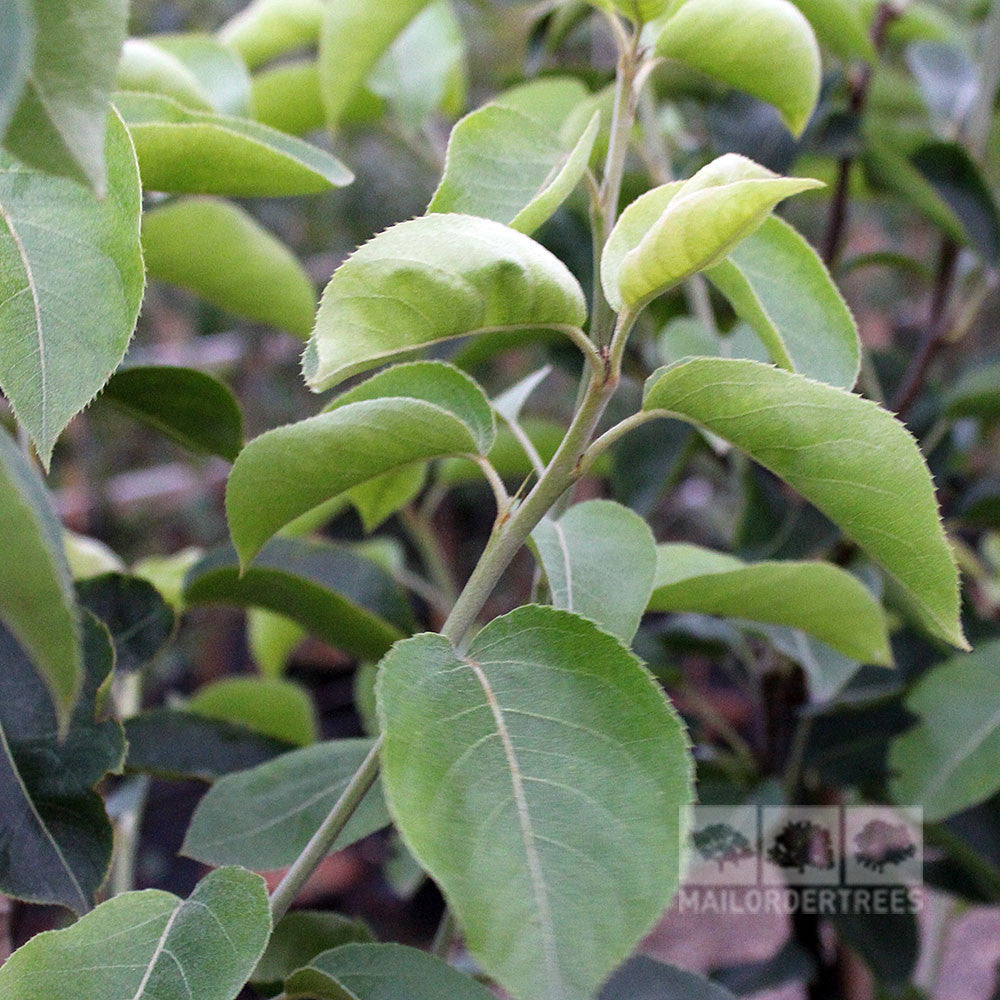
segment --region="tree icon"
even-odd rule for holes
[[[880,874],[884,872],[886,865],[897,865],[915,855],[916,847],[905,824],[893,824],[881,819],[873,819],[853,838],[857,849],[854,854],[855,860],[863,866]]]
[[[767,852],[768,859],[779,867],[785,869],[797,869],[801,875],[808,866],[820,870],[829,870],[834,867],[835,861],[830,831],[825,827],[810,820],[793,820],[788,822],[775,837],[772,845]]]
[[[727,863],[737,864],[746,858],[753,857],[755,852],[746,836],[727,823],[713,823],[692,834],[692,840],[696,849],[704,860],[717,862],[719,872],[723,871]]]

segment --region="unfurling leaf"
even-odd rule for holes
[[[663,26],[655,46],[658,55],[677,59],[775,106],[792,132],[798,136],[802,133],[818,101],[821,78],[821,58],[815,35],[805,16],[789,0],[684,0]]]
[[[893,416],[873,402],[847,392],[755,361],[698,358],[655,371],[646,384],[643,408],[692,422],[731,442],[788,483],[827,516],[900,583],[921,622],[935,636],[966,649],[959,614],[958,571],[939,518],[932,477],[911,434]]]
[[[791,195],[823,185],[815,179],[781,177],[738,154],[726,154],[707,165],[688,180],[668,183],[643,194],[623,211],[603,251],[600,276],[607,300],[617,309],[638,309],[657,295],[695,273],[720,262],[741,241],[760,227],[777,203]]]
[[[264,950],[272,925],[265,882],[260,876],[239,868],[223,868],[206,875],[186,901],[160,889],[125,893],[105,902],[68,928],[37,935],[11,956],[0,970],[0,994],[7,1000],[80,1000],[84,997],[105,1000],[141,1000],[154,997],[192,997],[198,1000],[232,1000],[244,985]]]
[[[122,121],[112,112],[108,125],[107,157],[109,193],[103,200],[73,181],[24,167],[0,152],[0,384],[21,424],[28,430],[47,467],[56,439],[71,419],[91,401],[121,361],[134,330],[145,285],[139,235],[141,200],[135,153]]]
[[[440,635],[424,633],[396,645],[380,665],[377,693],[384,738],[383,777],[390,809],[408,847],[442,888],[465,934],[467,945],[489,974],[517,997],[585,1000],[629,953],[666,907],[678,885],[684,807],[691,799],[691,777],[686,734],[672,707],[645,668],[619,641],[576,614],[530,605],[489,623],[462,654]]]
[[[586,303],[579,285],[562,262],[527,236],[490,220],[465,215],[439,214],[410,220],[384,231],[362,246],[335,272],[324,293],[303,364],[307,384],[318,392],[394,357],[445,340],[493,330],[511,331],[579,328],[586,318]]]

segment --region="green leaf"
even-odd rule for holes
[[[582,81],[575,77],[554,75],[530,80],[502,92],[491,104],[505,107],[530,117],[546,127],[550,131],[562,135],[573,126],[573,113],[587,110],[585,106],[593,96]]]
[[[767,348],[771,359],[779,366],[846,389],[853,387],[860,368],[860,343],[852,314],[816,252],[790,225],[772,216],[730,252],[728,257],[705,274],[729,300],[738,316],[753,327]]]
[[[334,912],[322,911],[296,910],[286,914],[275,927],[265,952],[251,978],[251,982],[269,988],[268,992],[278,993],[286,977],[323,952],[350,943],[373,943],[372,933],[362,921],[351,919]]]
[[[456,212],[492,219],[528,235],[547,221],[578,185],[587,168],[600,123],[599,114],[594,115],[583,133],[571,148],[566,148],[555,131],[528,115],[499,103],[492,103],[472,112],[455,125],[449,141],[443,176],[428,209],[430,213]]]
[[[306,338],[312,329],[316,306],[316,296],[313,284],[293,253],[240,207],[218,198],[180,198],[146,212],[143,219],[142,236],[148,273],[154,278],[189,289],[209,302],[236,315],[280,328]]]
[[[283,675],[291,656],[307,636],[307,630],[298,623],[284,615],[258,608],[252,608],[247,611],[247,642],[252,657],[265,676],[278,677]]]
[[[257,122],[187,109],[167,96],[121,92],[115,95],[115,102],[125,120],[134,141],[145,189],[173,193],[229,195],[235,197],[282,196],[318,193],[352,183],[353,174],[336,158],[316,147]]]
[[[96,539],[66,530],[63,533],[64,550],[73,580],[81,580],[111,572],[124,572],[125,568],[124,564],[111,548]]]
[[[115,651],[115,668],[126,672],[138,670],[152,661],[172,637],[176,623],[173,609],[168,605],[155,587],[146,580],[116,572],[110,572],[79,582],[76,589],[80,603],[93,614],[108,628]]]
[[[379,658],[394,642],[414,630],[413,616],[402,590],[381,566],[344,546],[318,541],[279,538],[269,543],[242,576],[235,552],[227,547],[213,551],[191,569],[186,582],[185,599],[189,604],[218,603],[264,608],[285,615],[330,644],[362,658]]]
[[[786,0],[685,0],[666,22],[656,42],[656,55],[676,59],[775,106],[790,130],[797,136],[803,132],[818,101],[821,78],[821,57],[812,27],[796,6]]]
[[[219,40],[236,50],[251,70],[279,56],[315,45],[318,40],[325,5],[324,0],[254,0],[232,17],[218,32]]]
[[[388,369],[337,398],[323,414],[267,432],[249,443],[239,455],[230,474],[226,502],[231,534],[242,564],[247,565],[263,544],[286,524],[329,499],[385,473],[416,462],[454,454],[485,454],[493,443],[494,416],[481,389],[464,372],[439,362],[417,362]]]
[[[119,91],[161,94],[172,98],[185,107],[202,111],[213,111],[212,100],[198,79],[180,59],[156,45],[153,40],[141,38],[130,38],[125,40],[118,66],[115,89]]]
[[[243,725],[205,717],[185,710],[160,708],[142,712],[126,720],[124,725],[128,748],[125,770],[172,780],[199,780],[211,783],[226,774],[256,766],[293,749],[294,745],[265,736]]]
[[[659,545],[655,585],[647,610],[703,613],[791,627],[809,633],[847,656],[866,663],[891,664],[891,659],[885,617],[879,604],[853,575],[837,567],[823,562],[762,562],[749,565],[730,555],[692,545],[676,543]]]
[[[6,432],[0,432],[0,522],[4,525],[5,557],[0,560],[0,620],[13,634],[35,665],[61,723],[65,724],[75,703],[83,678],[81,640],[70,571],[63,544],[62,530],[46,490],[36,471]]]
[[[668,996],[671,1000],[733,1000],[733,994],[718,984],[701,975],[666,964],[645,956],[636,956],[628,961],[612,975],[598,996],[598,1000],[662,1000]]]
[[[528,605],[488,624],[461,656],[442,635],[423,634],[396,645],[381,663],[377,691],[384,736],[383,775],[389,807],[409,848],[444,891],[465,934],[467,945],[489,974],[517,997],[583,1000],[628,955],[669,903],[678,884],[683,808],[691,799],[691,772],[685,731],[669,702],[642,665],[620,642],[587,620],[561,610]]]
[[[126,751],[120,724],[95,719],[97,696],[112,670],[114,655],[106,629],[92,616],[85,613],[83,631],[86,671],[81,696],[64,734],[34,666],[12,635],[0,626],[0,795],[5,807],[0,812],[0,893],[38,903],[65,905],[79,914],[89,909],[108,871],[112,849],[112,829],[100,795],[93,788],[109,771],[119,771]],[[0,986],[0,996],[13,997]]]
[[[426,5],[428,0],[340,0],[325,4],[320,31],[318,60],[321,90],[329,128],[336,128],[345,109],[382,55],[401,32]]]
[[[1000,420],[1000,363],[986,364],[981,362],[963,373],[945,393],[943,401],[943,413],[953,419],[973,417],[991,423]]]
[[[66,929],[38,934],[12,956],[0,970],[0,993],[8,1000],[79,1000],[83,997],[116,1000],[193,997],[199,1000],[233,1000],[250,975],[266,944],[272,926],[266,887],[262,877],[235,867],[210,872],[195,888],[187,902],[159,889],[125,893],[109,900]]]
[[[293,862],[330,811],[371,748],[371,740],[355,739],[325,742],[287,753],[265,764],[221,778],[208,791],[195,810],[181,853],[210,865],[237,863],[262,871],[286,867]],[[332,848],[337,851],[385,826],[390,822],[378,784],[369,791]]]
[[[272,128],[291,135],[301,136],[324,127],[325,113],[320,95],[318,69],[315,59],[307,58],[284,63],[254,75],[252,92],[256,119]]]
[[[875,403],[839,389],[757,362],[727,359],[696,359],[657,371],[647,380],[643,409],[681,418],[723,437],[790,484],[856,542],[902,586],[922,623],[933,635],[966,649],[959,616],[958,572],[939,518],[932,479],[915,442],[903,425]]]
[[[490,1000],[494,995],[484,986],[453,968],[440,958],[417,949],[399,944],[354,943],[340,946],[317,955],[307,966],[296,971],[285,981],[285,995],[291,999],[309,997],[318,1000],[414,1000]]]
[[[177,59],[196,80],[201,90],[209,98],[210,108],[221,114],[239,117],[252,117],[251,82],[246,64],[234,50],[209,36],[195,33],[172,35],[156,35],[149,40],[152,44]]]
[[[33,62],[36,31],[34,17],[28,0],[9,0],[0,10],[0,142],[4,137],[7,126],[19,102]]]
[[[190,712],[208,718],[242,725],[264,736],[298,746],[304,746],[315,742],[317,738],[317,722],[315,706],[308,692],[297,684],[283,679],[255,677],[227,677],[200,689],[189,701],[186,707]]]
[[[0,384],[21,424],[28,430],[47,467],[56,439],[71,419],[91,401],[121,360],[134,330],[145,283],[139,235],[141,196],[135,155],[122,121],[112,113],[108,128],[108,196],[101,200],[74,182],[24,167],[0,153]]]
[[[405,466],[359,485],[348,491],[346,495],[359,514],[366,534],[373,532],[390,517],[408,504],[420,494],[426,479],[426,466],[420,463]]]
[[[544,518],[532,533],[531,540],[547,579],[553,606],[574,612],[591,620],[627,644],[632,641],[652,592],[656,563],[656,545],[650,529],[640,517],[624,506],[609,500],[593,500],[574,505],[557,520]]]
[[[862,59],[875,63],[876,52],[865,20],[856,3],[851,0],[792,0],[810,22],[820,42],[843,60]]]
[[[111,402],[131,416],[158,430],[193,452],[214,455],[233,461],[243,444],[243,420],[239,405],[231,391],[225,384],[212,376],[190,368],[154,365],[124,367],[112,376],[99,399]]]
[[[108,131],[108,102],[125,36],[128,10],[127,0],[27,0],[36,27],[34,55],[19,104],[11,117],[4,141],[6,149],[25,164],[37,170],[62,175],[89,185],[100,196],[119,187],[114,178],[115,164],[105,160]]]
[[[996,669],[1000,641],[985,643],[972,654],[954,657],[923,675],[906,698],[906,708],[919,717],[919,723],[893,740],[889,759],[891,796],[899,804],[922,806],[926,822],[941,820],[990,798],[1000,787],[1000,693]]]
[[[183,590],[184,578],[192,566],[202,558],[203,552],[200,548],[191,546],[172,554],[147,556],[132,565],[132,574],[153,584],[178,615],[184,610]]]
[[[318,392],[398,355],[448,339],[497,330],[580,328],[586,317],[586,305],[580,286],[562,262],[528,237],[490,220],[463,215],[444,214],[420,217],[389,228],[358,249],[334,274],[323,295],[314,330],[302,364],[308,386]]]
[[[718,263],[741,241],[760,227],[777,203],[790,195],[823,185],[809,178],[783,178],[738,154],[725,154],[701,169],[690,180],[665,184],[644,194],[623,211],[602,253],[601,278],[607,300],[619,311],[626,305],[636,310],[667,289],[695,273]]]

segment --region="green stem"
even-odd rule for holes
[[[284,915],[309,878],[329,851],[359,805],[376,780],[379,770],[379,759],[383,738],[379,737],[330,812],[272,894],[270,899],[272,918],[275,924]]]
[[[453,576],[438,542],[438,540],[428,517],[410,508],[404,508],[400,513],[400,518],[410,539],[416,548],[427,572],[437,589],[445,598],[450,605],[457,599],[458,592]]]

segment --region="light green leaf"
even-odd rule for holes
[[[464,215],[443,214],[417,218],[392,227],[362,246],[335,272],[324,293],[303,364],[307,384],[317,392],[401,354],[448,339],[491,331],[579,328],[586,318],[586,303],[580,286],[562,262],[528,237],[493,221]]]
[[[373,532],[390,517],[417,497],[423,488],[427,473],[426,464],[417,463],[401,467],[353,488],[345,494],[359,514],[366,534]]]
[[[2,141],[8,124],[20,100],[33,61],[35,41],[35,23],[29,0],[9,0],[0,10],[0,141]]]
[[[0,153],[0,384],[21,424],[28,430],[47,468],[56,439],[71,419],[92,400],[122,359],[134,330],[145,283],[139,236],[141,197],[135,154],[122,121],[112,113],[108,130],[108,196],[102,200],[74,182],[22,166]]]
[[[906,698],[906,708],[920,718],[918,724],[892,741],[889,759],[891,796],[899,804],[922,806],[926,822],[939,821],[990,798],[1000,787],[1000,690],[997,683],[997,660],[1000,653],[1000,642],[992,641],[966,656],[957,656],[932,669],[919,680]]]
[[[252,117],[251,82],[247,66],[234,50],[209,36],[193,33],[173,35],[158,35],[148,39],[152,44],[177,59],[196,80],[203,93],[207,95],[211,109],[221,114],[239,117]]]
[[[191,546],[172,554],[148,556],[136,562],[132,568],[132,574],[146,580],[155,586],[167,602],[179,614],[184,608],[183,588],[185,576],[190,569],[203,555],[202,549]]]
[[[574,505],[557,520],[544,518],[532,533],[531,540],[547,579],[553,606],[574,612],[591,620],[627,644],[632,641],[651,594],[657,562],[655,541],[649,528],[639,516],[624,506],[609,500],[593,500]]]
[[[501,106],[528,116],[546,127],[549,131],[558,133],[565,138],[563,132],[573,112],[582,107],[592,96],[582,81],[573,76],[547,76],[523,83],[504,91],[492,101],[490,105]]]
[[[62,530],[46,490],[37,473],[6,432],[0,432],[0,521],[4,526],[6,558],[0,559],[0,619],[30,656],[52,699],[60,725],[65,725],[75,702],[83,679],[81,639],[72,581],[62,542]]]
[[[219,40],[237,51],[249,67],[253,69],[279,56],[315,45],[318,40],[325,5],[324,0],[254,0],[233,16],[218,32]]]
[[[106,1000],[153,1000],[194,997],[198,1000],[234,1000],[263,952],[272,926],[265,880],[251,872],[232,867],[211,872],[197,885],[187,902],[159,889],[125,893],[107,901],[66,929],[38,934],[11,956],[0,970],[0,992],[6,1000],[80,1000],[85,997]]]
[[[325,742],[284,754],[267,763],[223,777],[210,788],[195,810],[181,853],[210,865],[237,863],[256,870],[270,870],[290,866],[319,827],[370,750],[371,740],[354,739]],[[332,847],[334,852],[390,824],[378,783],[368,793]]]
[[[307,58],[285,63],[253,75],[253,99],[256,119],[265,125],[291,135],[300,136],[322,128],[325,123],[325,113],[320,96],[317,64],[314,59]]]
[[[108,126],[108,102],[125,36],[128,8],[127,0],[27,0],[36,27],[34,56],[19,103],[10,120],[4,142],[8,151],[31,168],[68,177],[88,185],[103,197],[113,165],[105,161]]]
[[[885,617],[879,605],[860,581],[844,570],[823,562],[762,562],[749,565],[732,556],[697,546],[680,543],[659,545],[655,585],[647,610],[696,612],[786,626],[809,633],[845,655],[866,663],[891,664]]]
[[[315,706],[307,691],[297,684],[278,678],[242,677],[229,677],[202,688],[187,703],[188,710],[204,717],[242,725],[265,736],[291,744],[303,746],[316,742],[318,732]]]
[[[720,262],[733,248],[761,225],[778,202],[791,195],[823,185],[810,178],[783,178],[738,154],[726,154],[709,163],[687,181],[674,182],[652,189],[624,209],[602,253],[601,278],[606,297],[613,307],[638,309],[660,293],[695,273]]]
[[[731,251],[728,257],[705,274],[730,301],[738,316],[750,324],[768,349],[771,359],[780,366],[848,390],[854,386],[860,367],[860,342],[851,312],[816,252],[790,225],[772,216]]]
[[[146,212],[143,218],[142,236],[148,273],[154,278],[189,289],[211,303],[244,318],[275,326],[306,338],[312,329],[316,306],[316,295],[312,282],[292,252],[243,209],[219,198],[179,198]]]
[[[415,623],[404,593],[384,568],[346,547],[326,542],[283,538],[274,540],[265,547],[251,567],[241,574],[235,552],[227,546],[211,553],[189,571],[184,596],[188,604],[217,603],[263,608],[285,615],[316,636],[358,657],[379,658],[395,641],[414,631]]]
[[[500,103],[492,103],[472,112],[456,124],[450,136],[443,176],[428,209],[429,213],[456,212],[493,219],[521,232],[530,234],[547,220],[574,190],[586,171],[600,123],[599,114],[593,116],[584,132],[570,149],[565,147],[556,131],[526,114]]]
[[[127,413],[162,432],[186,448],[198,453],[214,454],[233,462],[243,444],[243,419],[238,403],[227,386],[213,377],[197,370],[173,366],[135,366],[122,368],[112,376],[99,399],[113,403]]]
[[[214,110],[211,99],[202,87],[197,78],[179,59],[147,39],[139,38],[130,38],[125,41],[119,62],[115,87],[117,91],[162,94],[170,97],[187,108],[204,111]]]
[[[510,424],[518,421],[522,410],[528,399],[534,391],[548,376],[552,370],[552,365],[544,365],[505,390],[492,401],[493,408],[502,419]]]
[[[115,102],[126,121],[137,151],[144,189],[174,193],[229,195],[235,197],[279,196],[317,193],[352,183],[353,175],[338,159],[318,148],[253,121],[190,110],[165,95],[122,93],[115,95]]]
[[[97,539],[64,529],[63,536],[65,554],[73,580],[82,580],[108,573],[125,573],[124,563],[110,547]]]
[[[789,0],[685,0],[665,23],[656,43],[656,55],[677,59],[775,106],[790,129],[797,136],[803,132],[818,101],[821,78],[821,57],[814,33],[805,16]]]
[[[876,54],[864,16],[854,0],[792,0],[811,24],[820,42],[843,60],[862,59],[875,63]]]
[[[275,927],[267,947],[251,978],[251,982],[268,988],[268,995],[280,992],[282,983],[289,974],[306,965],[315,957],[334,948],[351,943],[369,943],[373,941],[372,933],[363,922],[328,911],[294,910],[285,915]]]
[[[933,482],[915,441],[902,424],[873,402],[838,389],[755,361],[705,358],[688,361],[657,371],[647,380],[643,409],[681,418],[725,438],[788,483],[827,516],[900,583],[920,620],[931,633],[959,647],[966,647],[959,616],[958,573],[940,521]]]
[[[247,642],[251,656],[266,677],[280,677],[284,673],[290,658],[309,633],[302,625],[284,615],[259,608],[252,608],[247,611]]]
[[[396,645],[380,665],[377,693],[384,738],[383,775],[389,807],[410,850],[443,889],[466,936],[467,946],[491,976],[518,998],[584,1000],[629,953],[669,903],[678,883],[684,809],[691,797],[691,773],[686,734],[672,707],[645,668],[620,642],[587,620],[553,608],[527,606],[489,623],[461,656],[441,635],[423,634]]]
[[[230,475],[226,499],[231,534],[242,563],[246,565],[269,538],[292,520],[337,495],[381,475],[413,463],[452,454],[486,454],[492,444],[494,433],[493,414],[481,389],[464,372],[439,362],[417,362],[388,369],[339,397],[325,413],[266,433],[248,444],[237,458]]]
[[[321,91],[326,111],[328,126],[332,129],[339,125],[343,112],[380,58],[400,33],[426,5],[427,0],[340,0],[325,4],[320,32],[318,57]]]
[[[484,986],[455,969],[440,958],[417,949],[399,944],[354,943],[340,946],[315,956],[307,966],[294,972],[285,982],[285,996],[292,1000],[308,997],[318,1000],[401,1000],[492,1000],[494,995]]]

